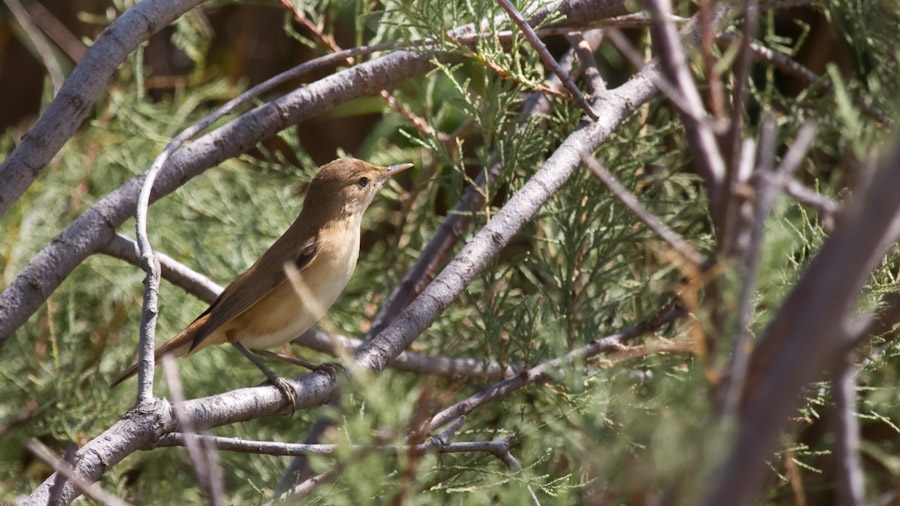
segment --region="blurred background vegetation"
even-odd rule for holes
[[[378,97],[359,99],[263,141],[254,149],[207,172],[150,208],[150,234],[154,247],[225,285],[257,258],[292,221],[300,209],[303,188],[319,165],[342,155],[383,164],[412,161],[417,167],[391,183],[367,213],[359,268],[322,327],[361,338],[380,306],[472,179],[483,170],[496,149],[505,161],[502,179],[489,190],[490,206],[478,213],[469,238],[541,164],[577,123],[581,111],[557,98],[546,116],[528,118],[529,128],[516,131],[522,99],[547,74],[532,50],[520,42],[509,52],[487,40],[456,63],[405,82],[391,94],[436,131],[428,136]],[[413,461],[406,455],[340,453],[348,466],[339,480],[316,490],[310,504],[388,503],[409,489],[408,503],[523,504],[529,483],[546,504],[653,504],[664,496],[683,504],[693,503],[716,464],[728,432],[718,430],[710,397],[728,345],[709,355],[683,323],[665,328],[639,348],[562,372],[557,382],[530,387],[474,412],[455,440],[489,440],[517,432],[512,448],[525,470],[512,473],[493,457],[479,454],[428,456]],[[157,34],[121,66],[81,127],[17,204],[0,221],[0,287],[6,287],[34,254],[98,199],[148,167],[166,143],[183,128],[255,83],[325,52],[279,1],[209,1]],[[449,310],[415,342],[415,351],[450,356],[471,356],[513,364],[536,364],[653,315],[680,287],[684,275],[665,246],[589,173],[578,172]],[[69,441],[82,445],[115,422],[135,401],[134,381],[110,391],[109,381],[134,359],[144,273],[120,260],[95,254],[82,264],[3,348],[0,362],[0,503],[32,491],[52,470],[22,447],[33,436],[63,454]],[[754,65],[746,131],[753,136],[763,116],[775,118],[782,139],[790,139],[808,118],[819,122],[817,141],[799,176],[808,185],[840,200],[854,188],[866,157],[888,139],[888,128],[860,114],[847,98],[856,95],[892,114],[897,111],[897,3],[836,0],[762,12],[758,37],[766,45],[837,81],[832,91],[805,84],[765,64]],[[314,420],[330,416],[336,423],[322,439],[334,443],[404,442],[413,418],[474,393],[488,382],[443,380],[389,370],[370,383],[345,384],[341,404],[218,428],[216,434],[254,439],[302,442]],[[713,247],[703,186],[692,172],[680,124],[665,99],[655,99],[625,122],[600,150],[599,157],[651,210],[706,253]],[[417,39],[502,12],[488,1],[304,2],[301,9],[343,48],[390,40]],[[829,386],[810,389],[807,402],[781,452],[772,459],[766,502],[779,504],[825,504],[833,502]],[[900,466],[898,350],[888,334],[861,373],[859,409],[869,490],[895,498]],[[52,85],[28,38],[5,7],[0,9],[0,156],[6,156],[52,97]],[[813,211],[783,198],[768,224],[753,330],[761,330],[826,234]],[[166,448],[135,454],[114,467],[100,482],[107,489],[139,505],[203,502],[184,449]],[[60,31],[57,58],[67,73],[78,51],[133,2],[126,0],[43,0],[23,3],[44,29]],[[199,397],[261,382],[260,373],[234,350],[220,346],[179,362],[187,396]],[[230,504],[259,503],[269,499],[291,459],[222,452],[221,462]],[[167,340],[207,306],[163,281],[158,338]],[[597,65],[611,87],[625,81],[635,70],[605,41],[596,53]],[[863,308],[875,305],[879,294],[895,289],[898,263],[892,255],[872,279]],[[624,31],[642,51],[649,51],[645,29]],[[569,44],[560,36],[545,39],[553,54],[560,57]],[[735,290],[724,297],[736,304],[740,275],[725,273]],[[312,469],[325,470],[335,458],[316,457]],[[451,144],[437,138],[470,124]],[[691,15],[694,4],[678,3],[678,14]],[[306,83],[333,72],[326,69],[302,78]],[[296,369],[275,364],[281,375],[297,375]],[[120,231],[133,237],[131,220]],[[303,85],[292,81],[281,92]]]

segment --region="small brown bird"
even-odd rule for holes
[[[155,351],[157,361],[164,353],[176,357],[186,356],[214,344],[232,343],[259,367],[287,396],[293,394],[292,389],[255,359],[247,350],[263,350],[284,344],[299,336],[321,318],[340,295],[354,271],[359,254],[361,219],[378,191],[392,175],[412,167],[409,163],[382,168],[357,159],[338,159],[321,167],[309,186],[301,213],[291,226],[255,263],[235,279],[201,315],[176,336]],[[112,383],[113,387],[135,374],[138,366],[134,364]]]

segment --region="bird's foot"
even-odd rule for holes
[[[291,415],[292,417],[296,409],[296,404],[298,397],[296,389],[288,382],[282,378],[275,376],[268,379],[276,388],[278,388],[286,399],[291,408]]]
[[[337,362],[325,362],[320,364],[315,365],[312,369],[315,372],[321,371],[326,373],[330,375],[332,379],[336,379],[338,373],[346,373],[347,371],[345,367],[341,364]]]

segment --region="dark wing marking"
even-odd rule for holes
[[[300,271],[309,266],[318,252],[318,234],[308,239],[298,248],[293,247],[285,234],[249,268],[226,287],[217,299],[198,319],[209,313],[209,318],[204,326],[195,336],[191,347],[191,351],[217,329],[237,317],[271,292],[286,280],[284,263],[292,261]],[[299,248],[300,254],[297,258],[291,258]]]

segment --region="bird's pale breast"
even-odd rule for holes
[[[332,244],[323,244],[315,259],[298,274],[298,283],[285,282],[218,331],[223,333],[216,341],[238,341],[249,349],[265,349],[280,346],[299,336],[323,316],[340,295],[354,271],[359,251],[359,225],[343,227],[345,233],[329,235],[335,240]]]

